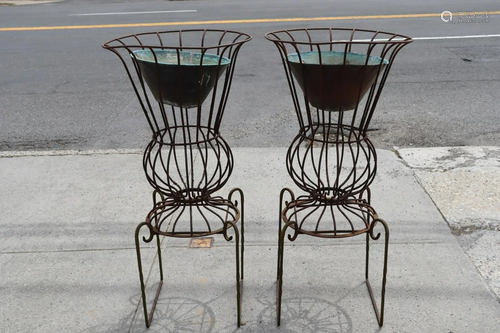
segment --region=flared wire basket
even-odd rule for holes
[[[213,113],[210,120],[216,120],[218,109],[226,99],[229,92],[233,72],[240,47],[251,39],[250,35],[234,31],[211,29],[193,29],[143,33],[125,36],[108,41],[102,46],[120,57],[140,102],[152,127],[154,134],[160,129],[169,127],[170,116],[165,119],[165,108],[173,107],[183,109],[204,108],[207,114]],[[155,102],[161,104],[158,115],[155,109]],[[205,101],[210,102],[203,105]]]
[[[219,131],[230,92],[237,56],[242,45],[251,40],[251,36],[242,32],[214,29],[192,29],[142,33],[116,38],[105,43],[103,47],[114,53],[121,59],[143,112],[152,131],[152,139],[145,150],[143,165],[149,183],[163,195],[190,202],[207,198],[222,187],[228,180],[233,168],[233,158],[228,145],[222,137]]]
[[[364,191],[373,181],[376,171],[376,153],[373,145],[368,138],[367,132],[385,83],[396,56],[402,48],[412,42],[411,38],[403,35],[378,31],[344,28],[312,28],[274,31],[266,34],[266,38],[274,43],[279,50],[294,105],[299,126],[299,133],[290,146],[287,157],[287,165],[290,176],[300,188],[323,200],[342,200]]]

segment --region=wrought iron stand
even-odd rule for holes
[[[342,238],[366,234],[366,259],[365,278],[379,325],[383,326],[389,233],[387,222],[379,218],[371,204],[370,186],[376,174],[377,160],[375,148],[367,136],[369,125],[394,59],[401,48],[412,42],[411,38],[401,35],[377,31],[335,28],[315,28],[276,31],[266,34],[266,38],[275,43],[281,55],[300,129],[290,146],[286,158],[288,172],[297,186],[307,193],[296,198],[290,189],[284,188],[280,194],[279,236],[277,274],[277,322],[280,326],[283,276],[284,240],[289,230],[288,239],[293,241],[301,234],[325,238]],[[380,312],[375,300],[369,280],[369,253],[370,239],[378,240],[382,234],[375,232],[375,226],[382,224],[385,235],[385,242]],[[302,90],[303,100],[299,95],[297,85]],[[290,196],[290,201],[284,201],[285,193]]]
[[[115,53],[121,59],[152,132],[152,139],[144,152],[143,165],[147,179],[153,188],[153,208],[147,215],[146,221],[137,226],[135,238],[143,307],[146,325],[150,326],[163,282],[163,272],[160,243],[160,236],[190,238],[221,234],[228,242],[234,238],[228,233],[232,229],[234,234],[236,262],[237,324],[241,325],[241,291],[240,284],[243,279],[244,241],[244,197],[241,189],[233,189],[226,198],[214,194],[227,183],[233,168],[233,157],[229,146],[219,132],[230,89],[238,52],[243,44],[251,40],[251,36],[240,32],[220,30],[185,30],[136,34],[115,39],[105,43],[103,47]],[[140,246],[141,232],[143,228],[149,233],[141,238],[146,244],[156,239],[160,279],[155,299],[148,314]],[[241,234],[236,224],[241,219]],[[239,197],[240,207],[237,200],[232,198],[236,193]]]

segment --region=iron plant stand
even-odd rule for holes
[[[220,234],[228,241],[235,240],[236,266],[237,318],[238,328],[241,323],[241,283],[243,279],[244,249],[244,197],[241,189],[233,189],[226,198],[214,194],[228,182],[233,168],[233,156],[229,146],[219,132],[229,93],[238,53],[242,45],[252,39],[250,35],[239,32],[213,29],[155,32],[137,34],[114,39],[104,44],[104,48],[114,52],[121,60],[152,132],[152,139],[144,151],[143,166],[147,178],[153,189],[153,208],[147,215],[145,222],[139,224],[136,229],[135,238],[143,307],[146,325],[150,326],[163,282],[163,270],[160,243],[160,236],[191,238]],[[156,239],[157,253],[160,275],[160,280],[154,301],[148,315],[148,310],[141,256],[141,233],[143,229],[148,233],[142,237],[142,242],[149,243]],[[241,219],[241,233],[237,224]],[[241,204],[233,197],[236,193]],[[232,228],[234,237],[229,234]]]
[[[280,53],[299,124],[299,132],[290,145],[286,159],[288,173],[299,188],[307,193],[296,198],[290,189],[284,188],[280,194],[279,236],[277,272],[277,322],[279,327],[281,319],[284,243],[288,230],[288,240],[293,241],[301,234],[324,238],[342,238],[366,234],[366,259],[365,278],[379,325],[383,326],[389,235],[388,223],[379,218],[374,208],[370,204],[371,200],[370,186],[376,174],[377,160],[375,148],[367,135],[371,119],[394,60],[401,48],[412,42],[411,38],[396,34],[376,31],[336,28],[314,28],[276,31],[266,34],[266,38],[275,43]],[[385,242],[380,312],[376,303],[369,280],[369,251],[370,239],[378,240],[382,234],[374,232],[378,224],[384,226]],[[290,201],[284,201],[285,193],[290,196]],[[297,86],[302,90],[302,99]]]

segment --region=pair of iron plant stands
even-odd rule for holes
[[[209,29],[159,32],[136,34],[111,40],[102,46],[118,55],[124,66],[153,135],[144,153],[143,166],[147,178],[153,189],[153,208],[136,230],[135,238],[143,306],[146,326],[150,326],[163,282],[160,236],[192,238],[220,234],[229,242],[234,239],[236,258],[237,325],[241,325],[241,285],[244,275],[244,196],[241,188],[232,189],[226,198],[214,194],[226,184],[233,170],[233,157],[230,147],[220,134],[220,128],[230,90],[237,57],[242,45],[252,39],[250,35],[234,31]],[[391,67],[398,52],[413,40],[407,36],[377,31],[337,28],[314,28],[272,31],[264,37],[276,45],[280,53],[299,125],[299,132],[290,145],[286,159],[288,173],[298,187],[307,194],[296,197],[290,189],[285,188],[280,192],[279,231],[277,273],[277,322],[280,326],[283,274],[284,238],[294,241],[301,234],[325,238],[340,238],[366,234],[366,282],[379,325],[383,326],[389,231],[387,223],[380,218],[370,204],[370,186],[376,174],[377,160],[375,148],[367,136],[369,125]],[[156,239],[160,279],[155,299],[148,314],[141,255],[140,232],[144,227],[149,233],[141,239],[147,244]],[[381,234],[374,231],[378,223],[384,227],[385,243],[380,312],[376,303],[369,280],[369,239],[378,240]]]

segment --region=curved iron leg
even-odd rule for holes
[[[277,310],[276,309],[277,317],[277,326],[279,327],[281,323],[281,308],[282,288],[282,276],[283,272],[282,267],[282,259],[283,253],[282,249],[284,245],[284,231],[282,234],[280,229],[278,244],[278,253],[277,276]]]
[[[233,193],[238,192],[240,196],[241,204],[240,212],[241,228],[241,263],[240,267],[241,275],[241,280],[245,279],[244,278],[244,245],[245,241],[244,234],[245,234],[244,229],[245,219],[244,208],[245,204],[244,199],[244,195],[243,191],[239,188],[235,188],[230,191],[228,198],[229,202],[230,200],[231,202]],[[237,206],[238,202],[236,200],[235,205]]]
[[[160,243],[158,235],[156,235],[157,241],[157,249],[159,257],[160,273],[160,280],[156,295],[150,312],[148,316],[147,302],[143,272],[139,238],[140,229],[144,226],[148,227],[150,233],[149,238],[143,237],[143,241],[147,243],[151,242],[154,236],[152,228],[150,224],[145,221],[137,226],[135,234],[135,240],[136,250],[138,265],[139,275],[141,287],[141,294],[142,298],[145,321],[146,327],[150,327],[153,317],[154,312],[162,286],[163,282],[163,275],[161,257],[161,252]]]
[[[293,223],[288,222],[284,226],[280,233],[279,237],[278,246],[278,268],[277,291],[277,326],[280,326],[281,322],[281,310],[282,296],[283,274],[284,248],[284,241],[287,229]],[[296,237],[296,233],[295,235],[294,237]]]
[[[279,206],[278,230],[278,238],[280,237],[281,233],[282,218],[283,206],[283,199],[286,191],[290,194],[291,200],[292,202],[295,198],[294,194],[292,190],[288,188],[283,188],[280,193]],[[279,279],[280,255],[278,254],[277,263],[277,279]],[[278,252],[279,254],[280,252],[280,248],[278,243]]]
[[[227,229],[229,229],[229,225],[234,229],[235,237],[236,264],[236,281],[237,303],[237,324],[239,328],[241,325],[241,299],[240,276],[240,257],[239,248],[240,236],[239,231],[234,221],[230,221],[225,223],[224,230],[224,236],[227,242],[233,239],[227,235]]]
[[[288,192],[292,201],[296,199],[292,190],[288,188],[283,188],[280,193],[279,213],[278,226],[278,244],[277,267],[277,326],[280,326],[281,322],[281,310],[282,292],[282,288],[283,280],[282,282],[283,272],[284,243],[284,240],[287,228],[290,226],[290,223],[285,224],[282,230],[282,221],[283,203],[284,193]]]
[[[372,221],[369,232],[367,233],[366,256],[366,260],[365,275],[367,287],[370,295],[377,319],[379,326],[383,327],[384,315],[385,298],[386,282],[387,268],[388,256],[389,234],[389,229],[387,224],[384,220],[376,218]],[[374,236],[374,227],[379,223],[383,224],[385,235],[384,262],[383,271],[382,285],[381,294],[381,302],[380,313],[377,306],[370,282],[369,281],[369,242],[371,237],[373,240],[377,240],[381,237],[380,233]]]
[[[162,202],[165,200],[165,196],[160,192],[158,190],[154,190],[152,193],[153,205],[154,207],[157,203]],[[159,201],[158,199],[159,196]]]
[[[157,233],[156,237],[157,241],[157,253],[159,266],[160,278],[161,283],[163,283],[163,276],[162,259],[161,244],[159,235]]]

